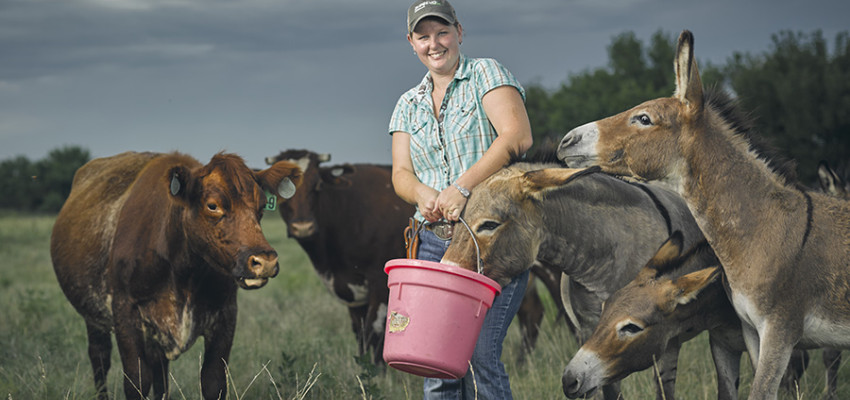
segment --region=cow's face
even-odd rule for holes
[[[264,237],[260,223],[267,202],[266,191],[282,198],[291,196],[301,177],[300,171],[296,165],[288,162],[279,162],[265,170],[254,172],[245,165],[242,159],[235,155],[217,154],[207,165],[195,170],[177,166],[171,170],[168,184],[172,198],[182,207],[175,207],[182,222],[186,243],[192,256],[199,257],[221,273],[230,276],[243,288],[260,288],[279,272],[277,254]]]
[[[293,197],[281,203],[279,207],[281,216],[287,224],[288,236],[299,239],[307,239],[313,237],[318,231],[318,224],[316,214],[319,206],[318,199],[321,191],[344,184],[345,180],[341,176],[345,173],[350,172],[349,167],[343,166],[328,168],[320,167],[321,163],[330,161],[330,154],[319,154],[305,150],[287,150],[274,157],[268,157],[266,161],[268,165],[280,161],[288,161],[297,165],[303,171],[302,190],[297,191]]]

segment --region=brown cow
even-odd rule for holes
[[[168,363],[189,348],[200,335],[204,337],[205,350],[200,380],[204,399],[216,399],[226,397],[225,368],[233,340],[237,313],[236,294],[238,287],[249,289],[261,287],[278,272],[277,254],[264,237],[259,223],[267,200],[264,190],[290,195],[300,180],[300,172],[294,164],[282,162],[262,171],[252,172],[237,155],[216,154],[206,167],[187,155],[126,152],[112,157],[92,160],[76,172],[71,193],[56,219],[51,240],[51,254],[58,281],[67,298],[85,320],[89,345],[88,350],[99,400],[106,398],[106,378],[110,365],[111,341],[110,332],[114,330],[123,366],[125,396],[129,399],[145,398],[152,384],[156,399],[168,397]]]
[[[361,355],[371,350],[374,363],[382,362],[384,324],[388,296],[387,277],[382,268],[388,260],[405,257],[403,231],[415,209],[395,195],[391,182],[391,169],[387,166],[361,164],[320,167],[320,163],[330,161],[330,155],[304,150],[288,150],[266,160],[267,164],[285,160],[295,163],[303,172],[303,188],[290,199],[279,204],[280,215],[286,223],[288,235],[298,241],[309,257],[318,275],[328,290],[348,308]]]
[[[357,339],[360,356],[371,350],[373,363],[381,363],[388,291],[386,274],[382,270],[388,260],[405,257],[403,231],[415,209],[396,195],[392,186],[390,165],[348,164],[325,167],[319,164],[330,161],[330,154],[320,154],[307,150],[286,150],[276,156],[265,158],[269,164],[282,160],[293,162],[303,171],[303,189],[290,199],[279,205],[279,213],[287,225],[288,236],[297,240],[309,257],[318,275],[329,291],[348,307],[353,330]],[[543,305],[538,296],[535,285],[530,285],[518,316],[523,336],[524,353],[534,347],[543,315]],[[534,271],[550,290],[550,294],[559,302],[559,275],[553,276],[541,267]]]

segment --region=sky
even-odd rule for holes
[[[0,161],[23,155],[34,162],[65,146],[80,146],[98,158],[126,151],[184,152],[205,163],[220,150],[241,155],[251,167],[262,168],[264,158],[293,147],[331,154],[333,163],[391,163],[391,139],[386,128],[398,97],[421,80],[426,71],[406,41],[406,12],[411,0],[0,0]],[[771,50],[771,36],[785,29],[809,34],[819,29],[831,47],[838,32],[850,30],[850,1],[844,0],[456,0],[452,1],[465,32],[461,52],[470,57],[490,57],[501,61],[524,85],[539,84],[554,90],[572,75],[607,66],[607,48],[615,36],[629,31],[646,44],[659,29],[674,38],[683,28],[693,31],[697,60],[722,64],[736,52],[758,54]]]

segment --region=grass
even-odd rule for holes
[[[421,399],[422,378],[391,369],[378,371],[359,359],[347,312],[319,282],[306,256],[293,240],[286,239],[285,226],[276,214],[268,214],[263,223],[266,236],[280,254],[281,273],[261,290],[240,292],[238,326],[229,364],[229,399]],[[49,238],[55,216],[0,214],[0,361],[0,397],[7,399],[92,399],[94,394],[83,321],[65,299],[55,280],[49,254]],[[516,363],[520,348],[519,328],[512,326],[507,337],[503,359],[510,375],[515,399],[563,399],[560,381],[562,370],[578,346],[561,321],[556,319],[551,298],[546,297],[547,312],[537,346],[524,364]],[[677,391],[681,399],[716,399],[714,370],[709,353],[707,336],[703,334],[685,345],[680,355]],[[171,365],[171,398],[176,399],[197,399],[200,393],[198,376],[203,345],[200,341]],[[799,394],[782,392],[781,399],[811,399],[820,397],[824,386],[824,374],[819,352],[813,352],[811,365],[802,380]],[[652,373],[645,371],[629,376],[622,385],[625,397],[636,399],[655,398]],[[115,398],[123,398],[120,362],[115,349],[108,381],[108,392]],[[850,373],[845,360],[839,374],[839,398],[850,398]],[[742,361],[741,396],[747,396],[752,375],[750,365]]]

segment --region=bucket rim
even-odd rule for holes
[[[459,276],[476,281],[487,286],[498,295],[501,291],[501,286],[495,281],[477,272],[450,265],[432,261],[413,259],[401,258],[387,261],[384,269],[385,273],[389,274],[390,270],[402,267],[408,267],[427,269],[439,271]]]

